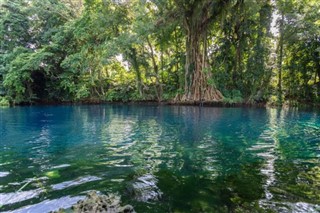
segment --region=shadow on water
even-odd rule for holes
[[[134,204],[136,212],[243,212],[247,211],[260,212],[270,211],[281,212],[319,212],[320,194],[320,149],[320,114],[312,111],[304,112],[294,110],[196,107],[190,106],[156,106],[100,105],[98,106],[61,106],[39,107],[20,107],[0,110],[0,133],[1,137],[0,160],[0,210],[22,212],[30,209],[34,212],[46,212],[64,207],[69,207],[90,190],[96,190],[105,193],[121,193],[124,202]]]

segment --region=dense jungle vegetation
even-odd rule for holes
[[[242,102],[246,103],[263,102],[278,104],[320,103],[320,1],[314,0],[132,0],[0,0],[0,105],[13,104],[66,102],[133,101],[151,100],[162,101],[170,100],[179,101],[203,101]]]

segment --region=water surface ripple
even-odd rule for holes
[[[175,106],[98,105],[100,106],[52,106],[0,108],[0,211],[9,212],[49,212],[63,207],[67,208],[81,199],[89,190],[96,190],[105,193],[118,193],[122,195],[123,202],[132,204],[138,212],[263,212],[267,210],[277,212],[320,212],[320,113],[315,111],[300,111],[292,109],[215,108],[205,107]],[[155,188],[162,192],[161,199],[149,202],[144,202],[131,196],[126,190],[133,181],[149,175],[156,178]]]

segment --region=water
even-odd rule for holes
[[[264,212],[268,210],[278,212],[320,212],[320,112],[307,112],[292,110],[233,108],[223,108],[168,106],[98,105],[100,106],[66,106],[32,107],[0,108],[0,211],[27,212],[48,212],[62,207],[67,208],[79,200],[90,190],[96,190],[105,193],[118,193],[122,198],[123,204],[132,204],[138,212]],[[157,179],[155,186],[162,195],[160,200],[146,202],[132,197],[126,190],[136,177],[148,177],[148,175]]]

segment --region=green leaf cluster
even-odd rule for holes
[[[265,0],[206,0],[196,1],[174,0],[165,1],[159,0],[144,1],[136,0],[127,1],[97,0],[0,0],[0,96],[5,103],[17,104],[41,102],[122,101],[153,100],[160,101],[187,98],[190,93],[195,93],[193,98],[202,97],[203,93],[212,89],[221,91],[224,97],[223,101],[232,103],[249,102],[298,103],[296,102],[320,103],[320,26],[319,17],[320,6],[317,0],[281,0],[277,1]]]

